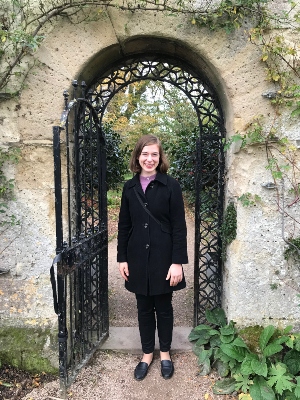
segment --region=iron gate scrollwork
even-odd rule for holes
[[[82,97],[68,101],[68,94],[65,92],[65,109],[62,115],[62,126],[54,128],[55,189],[57,233],[57,256],[54,261],[57,265],[57,283],[52,265],[51,272],[55,309],[58,314],[59,326],[59,365],[61,386],[64,390],[76,375],[77,371],[89,358],[97,347],[108,335],[108,288],[107,265],[107,221],[105,175],[106,168],[105,149],[105,139],[102,133],[101,126],[106,107],[115,94],[131,83],[144,80],[163,81],[173,85],[184,92],[191,102],[197,114],[199,125],[199,135],[195,144],[195,244],[194,273],[194,325],[205,322],[205,310],[221,306],[222,284],[222,258],[221,227],[223,215],[224,189],[224,169],[225,161],[223,145],[225,134],[224,122],[221,107],[214,89],[188,63],[158,54],[142,54],[136,57],[125,58],[108,68],[89,87],[88,96],[84,84]],[[61,161],[60,153],[61,142],[60,135],[64,132],[65,150],[64,156]],[[64,181],[67,190],[62,189],[61,169]],[[63,229],[63,220],[67,222],[67,229]],[[62,204],[67,204],[67,211]],[[63,237],[68,237],[65,243]]]
[[[74,379],[81,366],[85,364],[101,343],[108,335],[108,238],[107,227],[105,138],[102,133],[97,113],[93,106],[91,93],[85,94],[85,83],[81,84],[82,96],[76,98],[78,82],[74,81],[74,99],[69,102],[69,94],[65,92],[65,109],[62,114],[60,126],[53,127],[56,227],[57,255],[53,263],[57,265],[56,277],[54,271],[54,264],[51,268],[51,280],[53,289],[55,310],[58,315],[59,369],[61,388],[64,392]]]
[[[130,83],[144,80],[163,81],[173,85],[185,93],[193,105],[199,121],[199,135],[195,148],[195,208],[195,247],[194,270],[194,326],[206,321],[205,310],[221,306],[222,284],[222,247],[220,231],[223,217],[224,187],[224,169],[225,161],[223,143],[225,136],[224,122],[221,107],[216,94],[209,82],[205,81],[191,66],[179,60],[160,55],[143,54],[133,58],[124,59],[109,69],[89,87],[93,94],[93,99],[101,123],[107,105],[116,93],[126,87]]]

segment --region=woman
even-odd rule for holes
[[[131,156],[130,165],[131,171],[136,174],[133,178],[126,182],[123,189],[118,228],[118,259],[120,272],[125,281],[125,288],[136,294],[139,328],[143,353],[143,358],[135,368],[134,375],[136,380],[144,379],[152,362],[155,343],[155,330],[157,325],[160,348],[161,370],[163,378],[168,379],[172,377],[174,368],[169,352],[171,347],[173,324],[172,291],[183,289],[186,285],[182,265],[188,262],[184,205],[180,185],[175,179],[166,174],[168,169],[168,163],[160,142],[156,136],[146,135],[139,139]]]

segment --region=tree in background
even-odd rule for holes
[[[108,190],[116,190],[123,181],[125,176],[128,172],[128,146],[122,143],[122,139],[119,133],[115,132],[110,124],[104,123],[103,129],[105,136],[106,141],[107,157],[107,172],[106,181]]]
[[[130,88],[125,88],[115,95],[113,99],[110,103],[105,116],[105,121],[110,121],[112,129],[119,134],[123,141],[122,147],[126,143],[127,148],[126,153],[128,157],[139,137],[145,134],[152,134],[158,136],[162,142],[171,164],[170,171],[173,176],[180,181],[184,190],[194,192],[194,174],[196,155],[196,140],[199,135],[198,121],[196,112],[190,101],[183,92],[174,86],[165,82],[149,80],[130,84]]]

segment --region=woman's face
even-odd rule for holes
[[[144,176],[150,176],[155,174],[157,166],[158,166],[160,157],[159,152],[159,148],[157,144],[153,144],[151,145],[144,146],[144,147],[138,159],[140,165],[142,170],[141,171],[141,175]]]

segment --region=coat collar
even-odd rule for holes
[[[157,172],[156,176],[155,181],[158,181],[164,185],[167,185],[167,174],[163,173],[157,171]],[[138,190],[140,186],[141,187],[140,183],[139,174],[136,174],[129,182],[129,187],[137,186],[137,188]]]

